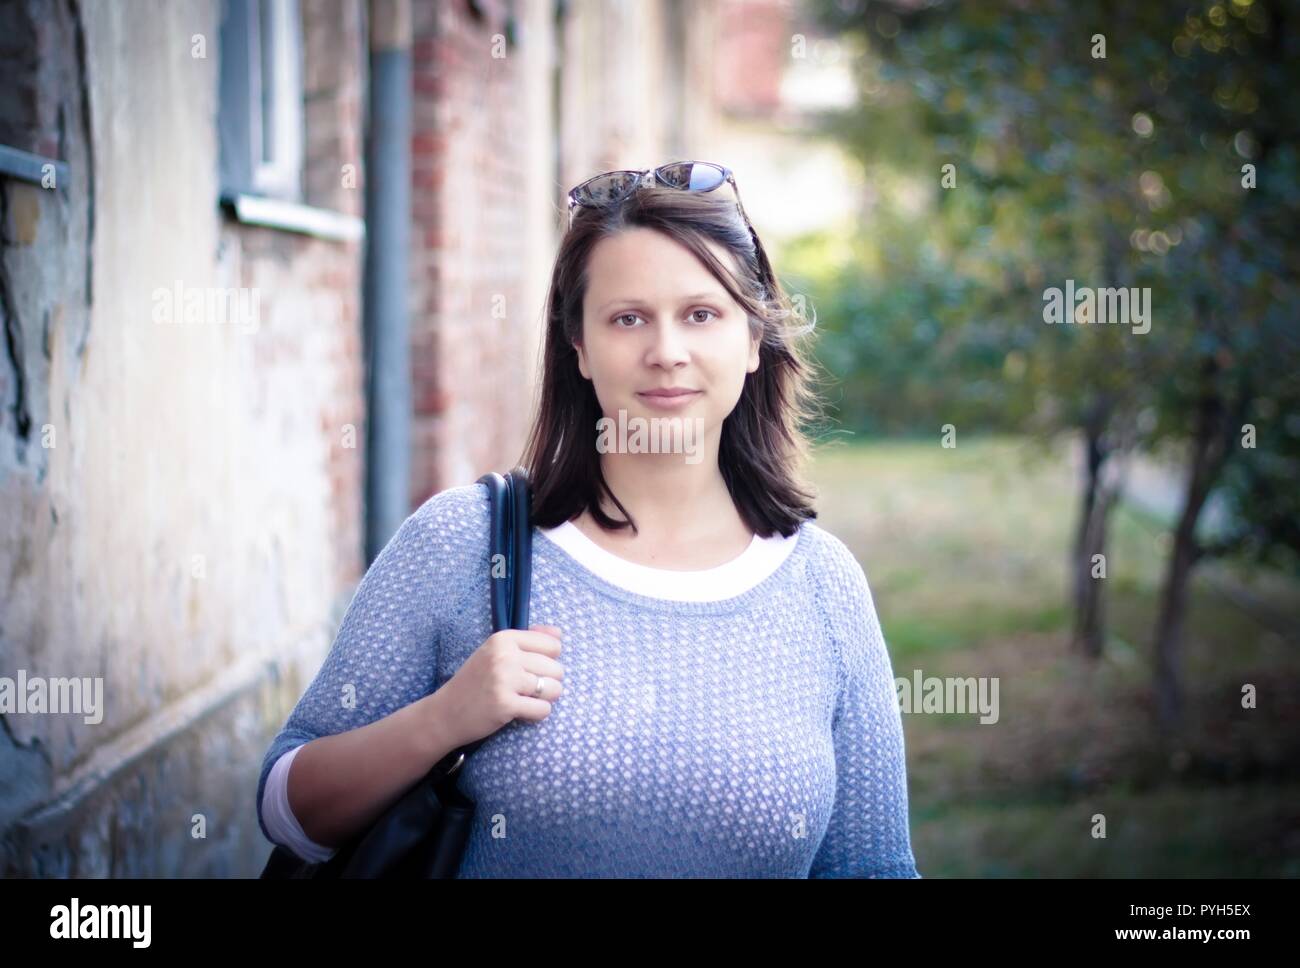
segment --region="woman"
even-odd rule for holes
[[[890,661],[865,575],[846,545],[820,527],[796,472],[807,450],[799,429],[812,399],[795,317],[724,168],[686,161],[648,172],[599,175],[570,192],[571,218],[553,269],[539,406],[523,460],[533,486],[532,627],[491,633],[487,493],[477,482],[435,494],[407,519],[370,567],[353,598],[327,660],[267,752],[258,787],[259,820],[267,836],[309,860],[326,860],[455,747],[492,735],[463,766],[461,788],[479,807],[459,876],[918,877],[910,845],[903,734]]]

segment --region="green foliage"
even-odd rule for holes
[[[839,415],[847,427],[862,432],[935,434],[944,422],[969,430],[1070,431],[1099,414],[1108,431],[1153,447],[1164,439],[1185,440],[1213,414],[1217,435],[1231,434],[1222,482],[1241,520],[1240,539],[1263,554],[1273,538],[1300,550],[1287,480],[1300,476],[1300,374],[1295,318],[1300,260],[1300,99],[1300,5],[1293,0],[1076,4],[1061,0],[1032,4],[817,1],[810,6],[824,26],[851,39],[866,53],[855,61],[861,102],[825,124],[862,163],[871,195],[860,239],[804,239],[789,255],[818,310],[824,364],[844,379]],[[1042,318],[1046,288],[1082,286],[1151,289],[1151,331],[1140,335],[1127,325],[1047,325]],[[817,252],[838,247],[854,258],[819,270]],[[1238,438],[1245,422],[1257,425],[1256,450],[1241,448]]]

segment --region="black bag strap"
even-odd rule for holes
[[[531,491],[525,469],[517,466],[504,477],[495,472],[487,472],[477,481],[487,486],[490,506],[489,541],[489,576],[493,632],[508,628],[527,630],[529,623],[532,532],[530,521]],[[489,739],[490,735],[452,751],[435,768],[443,780],[454,777],[468,756]],[[498,561],[505,567],[497,568]]]
[[[531,508],[531,491],[526,471],[521,467],[517,467],[510,473],[512,508],[512,538],[513,556],[508,565],[512,595],[512,605],[508,627],[520,630],[527,630],[529,626],[529,605],[530,599],[532,547]]]
[[[509,627],[512,602],[510,595],[510,574],[514,551],[510,536],[510,528],[513,505],[510,499],[512,488],[511,482],[490,471],[478,480],[487,486],[490,506],[488,568],[492,627],[494,632]],[[504,568],[499,567],[504,557]]]
[[[531,558],[530,491],[526,473],[522,467],[517,467],[504,478],[495,472],[489,472],[478,480],[488,487],[490,506],[490,531],[489,570],[493,631],[510,628],[524,630],[528,629],[528,615]],[[496,568],[499,558],[504,561],[504,568]]]

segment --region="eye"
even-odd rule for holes
[[[701,307],[692,311],[687,318],[696,325],[706,325],[714,318],[718,318],[722,315],[713,310]],[[614,317],[611,322],[615,327],[629,329],[635,327],[632,325],[620,325],[620,321],[625,319],[638,320],[642,318],[634,313],[624,313]],[[708,318],[702,320],[697,317],[701,313],[707,314]]]

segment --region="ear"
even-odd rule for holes
[[[591,380],[591,376],[587,366],[585,355],[585,350],[580,342],[575,341],[573,345],[578,358],[578,364],[581,375],[586,379]]]
[[[751,340],[749,359],[747,365],[747,373],[753,373],[758,369],[760,360],[760,349],[762,338],[761,332]]]

